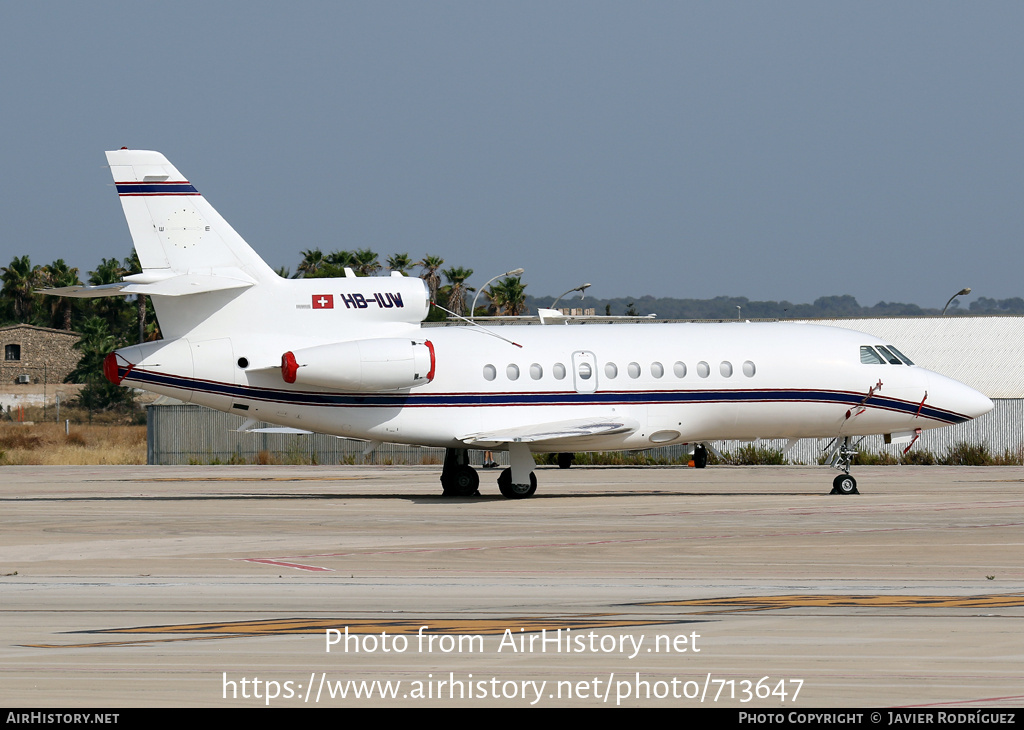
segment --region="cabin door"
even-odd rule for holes
[[[594,393],[597,389],[598,372],[596,356],[590,351],[577,351],[572,354],[574,384],[576,392],[585,393]]]

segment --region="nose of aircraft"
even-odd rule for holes
[[[988,397],[971,387],[953,379],[933,372],[929,372],[929,393],[928,404],[952,412],[965,420],[974,419],[987,413],[993,409],[994,404]]]

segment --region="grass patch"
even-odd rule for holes
[[[49,423],[20,424],[0,423],[0,465],[79,465],[146,464],[146,426],[82,424],[72,425],[70,434],[65,434],[63,424]]]

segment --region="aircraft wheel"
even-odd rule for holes
[[[855,494],[859,494],[857,488],[856,481],[851,475],[841,474],[834,479],[832,493],[846,495]]]
[[[473,468],[467,465],[461,465],[442,472],[441,479],[444,496],[456,496],[461,497],[472,496],[478,493],[479,481],[479,476]]]
[[[557,463],[560,469],[567,469],[571,467],[574,460],[574,453],[559,453],[557,457]]]
[[[704,468],[707,466],[708,454],[707,449],[703,444],[699,444],[694,447],[693,458],[695,468]]]
[[[512,484],[511,468],[506,468],[501,473],[497,481],[501,494],[505,497],[511,499],[520,499],[530,497],[536,492],[537,486],[537,480],[536,476],[532,471],[530,474],[530,486]]]

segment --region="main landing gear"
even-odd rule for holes
[[[440,479],[444,496],[456,496],[460,497],[471,496],[479,494],[479,476],[474,468],[469,464],[468,449],[446,449],[444,463]]]
[[[533,496],[537,488],[537,478],[533,471],[535,463],[527,443],[511,443],[509,448],[511,467],[503,470],[497,480],[499,489],[502,495],[510,499],[520,499]],[[445,452],[444,464],[440,478],[444,496],[463,497],[478,495],[479,476],[474,468],[469,464],[468,450],[447,448]]]
[[[536,492],[537,486],[537,482],[536,475],[531,471],[529,475],[529,484],[514,484],[512,481],[512,468],[506,468],[501,473],[497,481],[501,494],[507,498],[512,499],[520,499],[532,496]]]
[[[708,452],[707,447],[701,443],[695,445],[692,456],[692,460],[695,468],[706,468],[708,459]]]
[[[846,436],[840,441],[832,460],[832,466],[844,472],[834,479],[831,494],[839,494],[844,495],[859,494],[856,481],[849,473],[852,461],[858,452],[851,444],[850,436]]]

